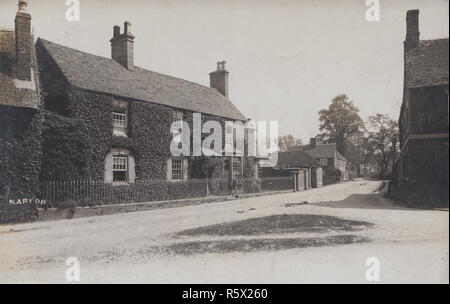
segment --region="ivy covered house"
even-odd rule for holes
[[[140,181],[155,180],[175,182],[204,178],[217,179],[227,179],[231,176],[253,178],[257,171],[255,158],[238,155],[232,157],[216,156],[213,160],[206,157],[172,157],[170,150],[170,144],[173,138],[170,129],[173,122],[186,122],[192,129],[193,113],[201,113],[203,121],[216,120],[225,128],[225,121],[239,121],[244,123],[248,120],[229,100],[228,78],[230,73],[225,69],[225,62],[218,63],[217,70],[210,73],[210,87],[140,68],[134,64],[134,37],[131,32],[131,24],[125,21],[122,33],[119,26],[114,26],[111,41],[111,59],[90,54],[39,38],[34,45],[29,37],[22,47],[27,51],[18,53],[29,56],[28,69],[35,69],[36,80],[39,84],[33,92],[39,97],[40,106],[34,105],[35,111],[41,113],[39,136],[34,137],[38,142],[41,157],[34,163],[39,164],[34,177],[41,181],[56,180],[60,181],[93,180],[115,185],[131,185]],[[16,24],[16,34],[26,30],[30,34],[31,16]],[[19,106],[17,102],[10,101],[16,105],[16,111],[25,112],[25,108]],[[12,152],[7,155],[2,151],[2,157],[11,157]],[[25,8],[27,1],[20,1]],[[10,59],[15,60],[13,51]]]
[[[123,34],[118,27],[114,27],[114,35],[111,41],[112,59],[100,57],[59,45],[43,39],[38,39],[36,46],[37,57],[40,64],[41,85],[46,93],[44,103],[46,109],[64,116],[84,121],[90,138],[95,140],[91,143],[93,150],[89,160],[90,178],[98,180],[104,178],[105,182],[132,182],[136,179],[156,179],[183,180],[189,178],[189,160],[185,158],[170,158],[170,143],[172,139],[169,126],[175,121],[184,121],[192,123],[193,113],[201,113],[204,119],[222,121],[246,121],[246,119],[228,99],[228,71],[222,69],[211,73],[211,88],[173,77],[164,75],[137,67],[133,62],[133,46],[134,38],[130,31],[130,24],[126,22]]]

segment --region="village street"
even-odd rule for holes
[[[282,194],[185,207],[59,221],[0,226],[0,283],[25,283],[43,282],[66,283],[66,260],[73,256],[80,262],[80,283],[86,283],[292,283],[366,283],[367,259],[372,257],[379,261],[379,283],[448,283],[449,219],[448,211],[409,209],[399,207],[383,197],[382,181],[358,180],[303,192]]]

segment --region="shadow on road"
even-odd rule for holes
[[[414,209],[401,206],[395,204],[395,202],[384,197],[382,193],[374,193],[372,194],[353,194],[349,196],[345,199],[340,201],[330,201],[315,203],[314,206],[319,206],[333,208],[342,208],[365,209],[378,209],[393,210],[416,211],[420,211],[420,209]]]

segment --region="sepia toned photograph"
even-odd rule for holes
[[[163,284],[174,303],[225,302],[247,299],[257,303],[278,301],[273,284],[449,284],[449,0],[123,0],[0,0],[0,284]]]

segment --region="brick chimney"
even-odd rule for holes
[[[417,9],[413,10],[409,10],[407,11],[406,22],[407,26],[406,33],[406,38],[404,43],[404,47],[405,51],[406,52],[414,48],[420,47],[419,46],[419,39],[420,34],[419,29],[419,11],[420,10]]]
[[[214,88],[227,98],[229,98],[229,87],[228,85],[229,73],[226,69],[226,61],[222,61],[217,63],[217,70],[215,71],[210,73],[210,88]]]
[[[131,33],[131,25],[128,21],[124,23],[124,33],[121,35],[119,26],[114,26],[113,31],[113,38],[110,40],[111,44],[111,49],[112,59],[116,61],[129,70],[134,70],[134,37]]]
[[[310,147],[312,148],[316,148],[317,144],[317,139],[315,136],[314,138],[310,138]]]
[[[31,31],[31,15],[27,12],[28,1],[24,0],[19,0],[18,7],[19,5],[19,9],[16,15],[15,22],[15,46],[16,64],[15,75],[17,79],[31,81],[31,67],[32,45],[33,45]]]

